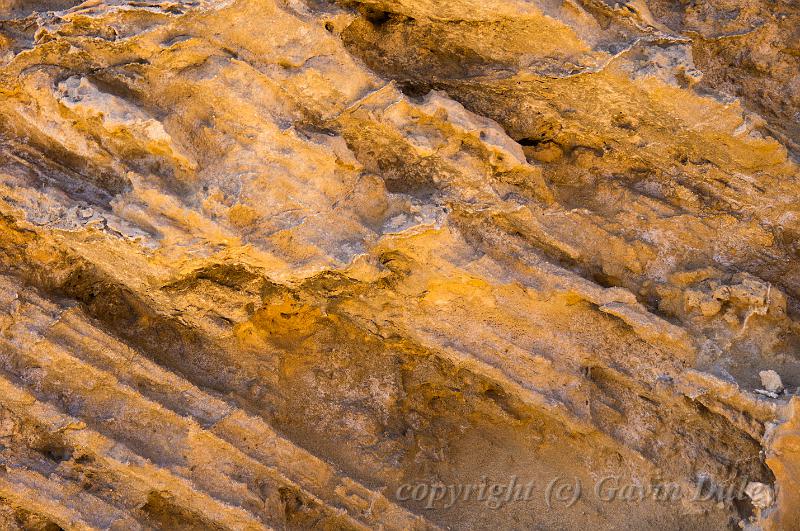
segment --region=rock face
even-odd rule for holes
[[[790,0],[629,1],[577,0],[330,0],[58,1],[0,0],[0,529],[651,529],[800,529],[800,171],[800,7]],[[447,501],[450,490],[477,485],[484,490]],[[515,496],[492,486],[527,485],[527,495]],[[678,493],[668,500],[656,495],[663,484]],[[762,373],[778,384],[762,393]]]

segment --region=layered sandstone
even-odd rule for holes
[[[59,1],[0,0],[0,523],[2,529],[491,529],[800,529],[800,186],[800,9],[790,0],[714,0],[703,2],[568,0],[329,0]],[[720,492],[753,483],[748,495],[706,500],[605,502],[587,493],[567,508],[541,494],[556,477],[591,485],[612,474],[623,482],[670,483],[690,492],[701,484]],[[493,509],[476,500],[445,507],[400,495],[403,485],[500,482],[533,481],[535,497]],[[774,371],[781,385],[762,383],[761,371]]]

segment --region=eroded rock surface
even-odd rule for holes
[[[0,5],[0,523],[2,529],[612,529],[800,529],[800,398],[800,7],[788,0],[714,0],[703,2],[564,0],[363,0],[3,1]],[[533,485],[531,496],[492,508],[476,498],[450,505],[402,494],[415,485],[507,484],[513,478]],[[611,475],[619,485],[676,485],[684,495],[675,500],[607,500],[592,488]],[[584,487],[572,503],[547,495],[561,479]]]

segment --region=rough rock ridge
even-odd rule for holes
[[[791,0],[219,0],[0,0],[0,529],[800,529],[800,7]],[[531,482],[533,496],[492,505],[475,497],[458,503],[409,494],[416,486],[499,484]],[[593,489],[611,477],[616,485],[674,485],[678,499],[611,499]]]

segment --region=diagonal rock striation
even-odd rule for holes
[[[800,228],[798,8],[790,1],[730,0],[695,2],[565,0],[435,0],[15,1],[0,2],[0,527],[10,529],[614,529],[794,529],[800,527],[797,492],[800,367]],[[526,499],[478,497],[447,501],[447,486],[510,483],[531,484]],[[666,501],[650,494],[627,500],[600,487],[672,485],[681,496]],[[779,374],[783,389],[762,389],[760,371]],[[562,479],[580,490],[562,499]]]

